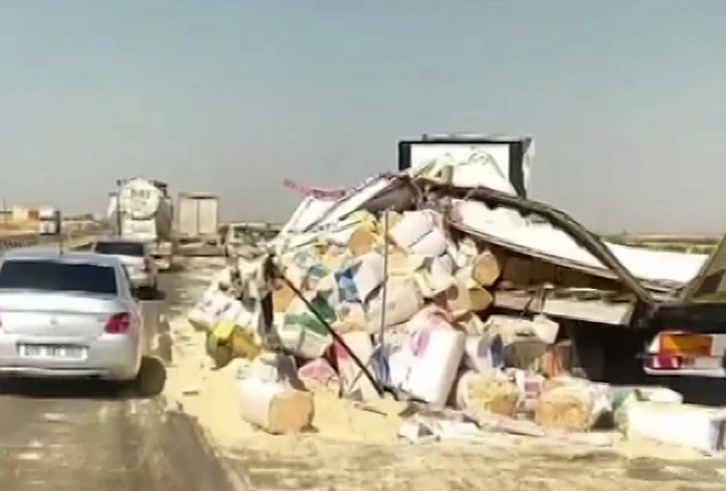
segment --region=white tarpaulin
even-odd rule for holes
[[[500,208],[495,210],[489,208],[482,202],[460,201],[455,204],[461,217],[462,224],[485,235],[496,237],[504,242],[536,251],[542,254],[561,258],[590,267],[606,269],[603,264],[567,234],[548,223],[535,223],[522,217],[512,210]],[[650,281],[666,281],[681,284],[687,283],[697,275],[708,257],[704,254],[690,254],[655,250],[615,244],[604,242],[622,264],[637,278]]]
[[[480,201],[455,201],[462,225],[485,236],[496,238],[499,244],[521,250],[523,248],[538,254],[562,259],[590,268],[608,270],[601,262],[566,233],[549,223],[536,222],[522,216],[515,210],[502,207],[492,210]],[[638,279],[655,282],[668,282],[681,286],[696,277],[708,258],[706,254],[694,254],[653,250],[605,242],[622,264]],[[371,179],[354,192],[334,203],[323,206],[319,204],[305,212],[305,227],[295,226],[296,230],[312,233],[322,229],[330,230],[342,225],[342,220],[392,185],[394,178],[377,177]],[[514,189],[495,168],[490,160],[480,155],[471,154],[465,160],[456,162],[449,154],[442,159],[408,170],[410,174],[419,175],[423,172],[429,175],[447,165],[453,166],[456,185],[463,187],[485,186],[514,195]],[[296,224],[300,224],[300,220],[293,218]]]

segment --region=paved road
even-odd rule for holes
[[[0,384],[0,487],[3,491],[22,490],[117,490],[151,491],[164,490],[224,491],[231,488],[221,465],[204,441],[196,424],[184,415],[166,413],[159,398],[143,400],[133,398],[131,394],[119,394],[103,384],[33,381],[5,381]],[[167,296],[165,300],[145,302],[144,309],[148,324],[165,340],[163,323],[153,321],[177,302],[182,285],[179,275],[169,274],[162,277],[161,286]],[[162,352],[169,348],[162,342]]]

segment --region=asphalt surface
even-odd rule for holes
[[[143,399],[132,392],[121,392],[115,387],[102,383],[25,380],[0,380],[0,487],[1,491],[24,490],[108,490],[222,491],[233,489],[222,465],[208,445],[196,423],[185,415],[165,411],[161,396]],[[176,306],[183,286],[180,274],[161,275],[162,299],[143,303],[150,346],[161,355],[169,351],[168,325],[159,321],[160,316]],[[163,383],[164,364],[158,361],[149,364]]]

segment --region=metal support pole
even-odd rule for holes
[[[117,180],[116,210],[117,233],[120,238],[123,234],[122,229],[122,221],[121,212],[122,214],[120,196],[122,186],[121,184],[121,180]]]

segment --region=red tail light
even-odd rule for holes
[[[646,367],[653,370],[675,370],[681,368],[682,362],[682,357],[680,356],[668,354],[658,354],[654,355],[651,355],[646,358]]]
[[[104,329],[106,333],[115,334],[121,334],[126,333],[129,329],[131,322],[131,316],[127,313],[118,313],[113,315],[108,319]]]

